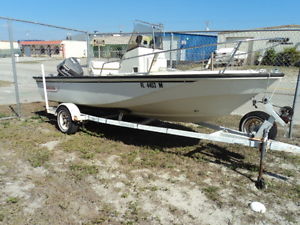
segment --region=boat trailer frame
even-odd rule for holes
[[[82,113],[76,104],[72,103],[62,103],[56,107],[49,107],[46,85],[46,81],[45,77],[44,66],[42,65],[43,88],[46,108],[47,113],[57,116],[59,111],[62,106],[68,110],[70,114],[72,122],[79,123],[86,121],[92,121],[97,123],[110,125],[134,129],[159,133],[179,136],[203,140],[207,140],[215,142],[234,144],[238,144],[249,147],[258,148],[260,152],[260,161],[258,179],[257,177],[256,186],[259,190],[265,188],[265,183],[263,177],[263,168],[264,166],[263,161],[268,150],[276,151],[280,151],[300,154],[300,147],[293,145],[273,140],[268,139],[268,134],[275,121],[284,126],[286,126],[286,124],[275,111],[271,103],[265,100],[263,103],[265,107],[265,111],[270,115],[269,119],[264,121],[264,122],[255,134],[249,134],[229,128],[202,122],[197,124],[217,131],[210,134],[191,131],[146,125],[143,123],[139,123],[123,121],[123,112],[120,112],[118,119],[111,119],[104,117],[100,117]]]

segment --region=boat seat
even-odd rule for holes
[[[90,69],[93,75],[100,75],[100,72],[101,74],[101,75],[117,74],[119,70],[120,64],[119,62],[112,62],[106,63],[103,61],[96,61],[94,60],[90,62],[89,70]],[[102,68],[103,67],[103,70],[102,73],[101,72]],[[104,63],[104,68],[103,66],[103,65]]]

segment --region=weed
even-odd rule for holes
[[[287,222],[289,222],[289,224],[295,224],[297,223],[297,219],[295,217],[297,216],[292,212],[283,212],[279,214],[284,217]]]
[[[28,160],[31,165],[32,166],[36,168],[36,167],[40,167],[44,165],[49,159],[50,155],[50,151],[48,149],[44,148],[37,148],[39,149],[34,149],[30,151],[27,157]]]
[[[154,192],[159,190],[160,189],[156,186],[152,186],[149,188],[151,189],[149,190]]]
[[[81,153],[80,157],[84,159],[90,159],[94,158],[95,153],[90,151],[86,149],[81,149],[80,152]]]
[[[128,193],[124,193],[120,196],[123,198],[128,198],[129,194]]]
[[[69,204],[69,202],[62,202],[57,205],[61,208],[60,209],[64,210],[68,208]]]
[[[1,223],[4,219],[4,214],[0,212],[0,221]]]
[[[8,117],[9,116],[3,113],[0,113],[0,118]]]
[[[139,155],[139,151],[132,151],[127,154],[122,154],[122,163],[126,163],[131,164],[137,159]]]
[[[292,189],[292,190],[294,194],[296,199],[300,199],[300,185],[295,185]]]
[[[293,170],[289,170],[285,169],[284,171],[283,169],[283,174],[288,177],[294,177],[295,172]]]
[[[31,116],[30,119],[33,120],[38,120],[42,118],[38,115],[33,115],[35,116]]]
[[[133,224],[139,221],[139,216],[140,208],[138,207],[138,203],[136,202],[130,201],[132,202],[129,202],[128,208],[125,214],[125,215],[129,220],[128,219],[127,224]]]
[[[103,222],[105,222],[109,219],[104,216],[102,218],[101,216],[97,218],[92,220],[90,223],[86,223],[83,225],[98,225],[99,224],[100,225],[105,223]]]
[[[69,167],[69,168],[71,171],[73,176],[78,179],[81,180],[84,176],[97,174],[98,172],[98,168],[94,165],[77,164],[79,163],[75,164],[71,164]]]
[[[91,222],[84,223],[84,225],[94,225],[107,224],[108,221],[109,223],[110,224],[116,224],[111,222],[114,220],[112,219],[118,217],[118,212],[115,211],[113,207],[108,204],[104,203],[102,205],[102,209],[98,211],[100,215],[90,221]]]
[[[209,187],[204,187],[206,188],[202,189],[208,198],[214,201],[217,201],[219,198],[219,193],[218,195],[219,187],[213,186],[207,186]]]
[[[10,197],[6,199],[7,204],[8,203],[10,203],[14,204],[18,202],[20,200],[16,197]]]
[[[178,211],[178,210],[175,206],[171,205],[169,205],[169,211],[174,214],[174,213]]]
[[[169,191],[169,189],[165,187],[160,188],[161,191]]]
[[[99,145],[99,138],[91,136],[83,137],[81,137],[85,135],[83,134],[79,133],[75,135],[70,139],[64,142],[59,145],[64,151],[71,152],[77,152],[79,153],[81,158],[86,159],[90,159],[94,158],[95,154],[101,152],[101,145]]]
[[[8,121],[6,121],[2,123],[4,128],[6,128],[10,127],[10,122]]]

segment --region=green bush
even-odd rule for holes
[[[300,53],[295,47],[291,47],[289,48],[285,48],[282,52],[276,53],[277,52],[273,49],[272,48],[267,50],[264,55],[261,62],[261,65],[280,66],[295,66],[300,67]]]
[[[276,51],[272,48],[270,49],[268,49],[265,53],[261,62],[261,65],[274,65],[276,57]]]
[[[300,52],[294,47],[290,48],[285,48],[284,51],[277,54],[275,60],[275,66],[297,66],[298,63],[300,59]]]

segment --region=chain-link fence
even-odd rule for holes
[[[128,53],[137,46],[157,50],[153,55],[152,61],[160,61],[162,66],[155,68],[152,63],[148,62],[145,73],[151,73],[154,68],[157,72],[178,70],[211,71],[219,71],[223,73],[234,70],[251,70],[282,71],[285,75],[281,82],[270,86],[264,93],[260,94],[257,98],[267,95],[271,97],[274,104],[281,105],[295,106],[294,124],[300,124],[300,109],[299,98],[294,101],[295,91],[300,64],[300,31],[299,27],[288,26],[255,30],[211,31],[163,31],[159,25],[152,33],[144,29],[141,33],[136,30],[132,33],[89,33],[84,31],[39,23],[0,17],[0,63],[1,67],[0,76],[0,115],[2,119],[21,114],[21,103],[43,101],[32,77],[41,74],[41,63],[45,66],[46,74],[57,74],[57,65],[65,58],[74,57],[78,58],[86,75],[106,75],[119,73],[122,69],[122,62],[133,56]],[[249,102],[247,106],[242,106],[233,112],[241,115],[249,111]],[[137,73],[141,72],[134,66],[130,72]]]
[[[88,37],[88,33],[84,31],[34,22],[0,17],[0,97],[0,120],[22,115],[22,110],[21,103],[38,102],[43,100],[32,77],[37,76],[41,74],[41,64],[44,64],[45,68],[47,74],[57,74],[56,67],[63,59],[70,57],[75,57],[80,59],[82,65],[86,68],[87,61],[89,50],[87,42]]]

